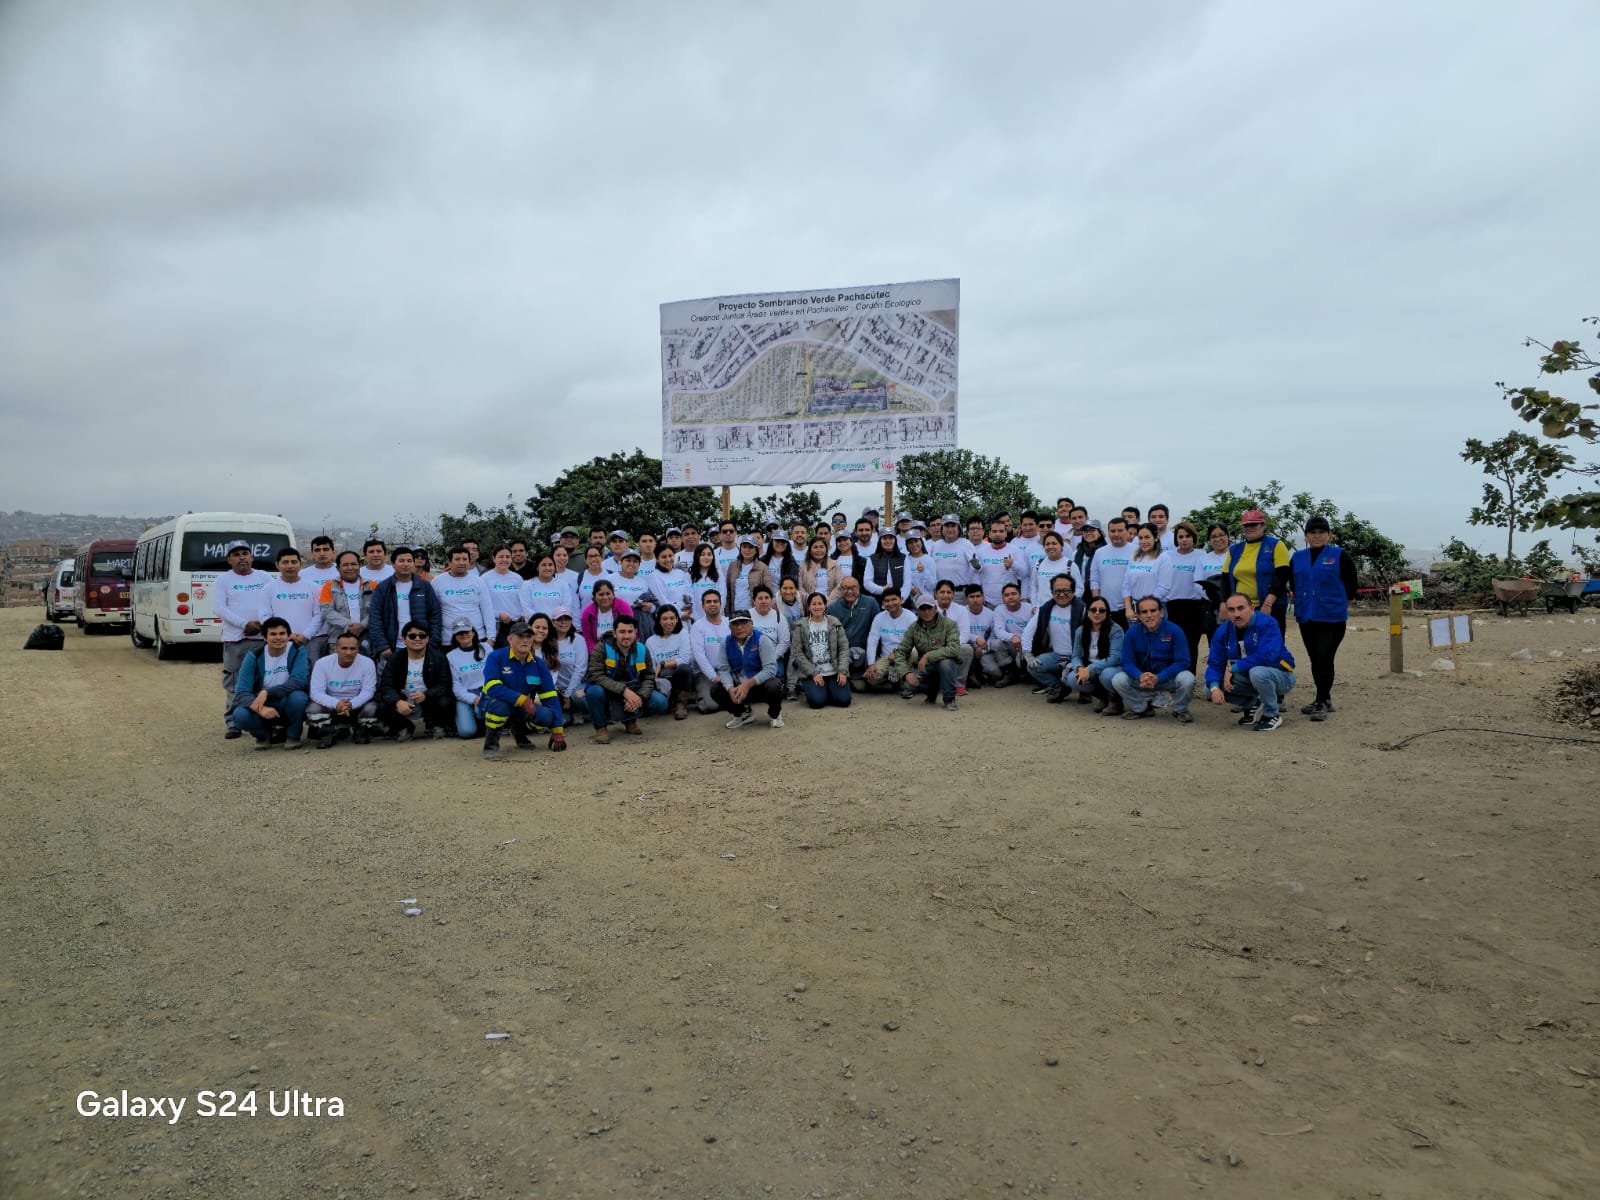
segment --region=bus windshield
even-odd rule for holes
[[[202,531],[188,531],[183,536],[179,570],[223,573],[229,570],[226,547],[235,540],[248,541],[252,547],[256,570],[275,570],[276,553],[290,544],[288,536],[280,532],[264,533],[245,533]]]
[[[117,551],[115,552],[96,552],[91,555],[89,573],[91,578],[122,578],[125,572],[131,572],[134,559],[133,551]]]

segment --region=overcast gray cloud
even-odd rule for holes
[[[1023,469],[1047,497],[1070,491],[1098,511],[1165,498],[1177,508],[1270,476],[1350,506],[1413,545],[1437,544],[1462,529],[1478,483],[1456,454],[1466,435],[1498,436],[1513,420],[1492,382],[1531,378],[1523,334],[1566,335],[1599,307],[1586,248],[1599,170],[1594,5],[1161,3],[1127,6],[507,4],[21,3],[0,8],[0,508],[133,513],[237,506],[364,522],[520,496],[577,460],[636,444],[659,453],[658,303],[697,296],[957,276],[962,279],[961,444]]]

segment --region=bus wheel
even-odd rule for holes
[[[162,636],[159,621],[156,625],[154,644],[157,658],[162,661],[170,661],[175,657],[177,648]]]
[[[154,644],[153,640],[142,636],[138,631],[136,623],[130,624],[130,638],[133,646],[138,649],[150,649]]]

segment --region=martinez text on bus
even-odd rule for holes
[[[127,626],[131,620],[130,587],[135,543],[133,539],[95,539],[78,550],[74,568],[74,596],[75,618],[79,627],[87,634],[106,626]]]

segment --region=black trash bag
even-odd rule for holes
[[[64,646],[64,635],[60,626],[53,624],[41,624],[36,626],[30,634],[24,646],[25,650],[62,650]]]

